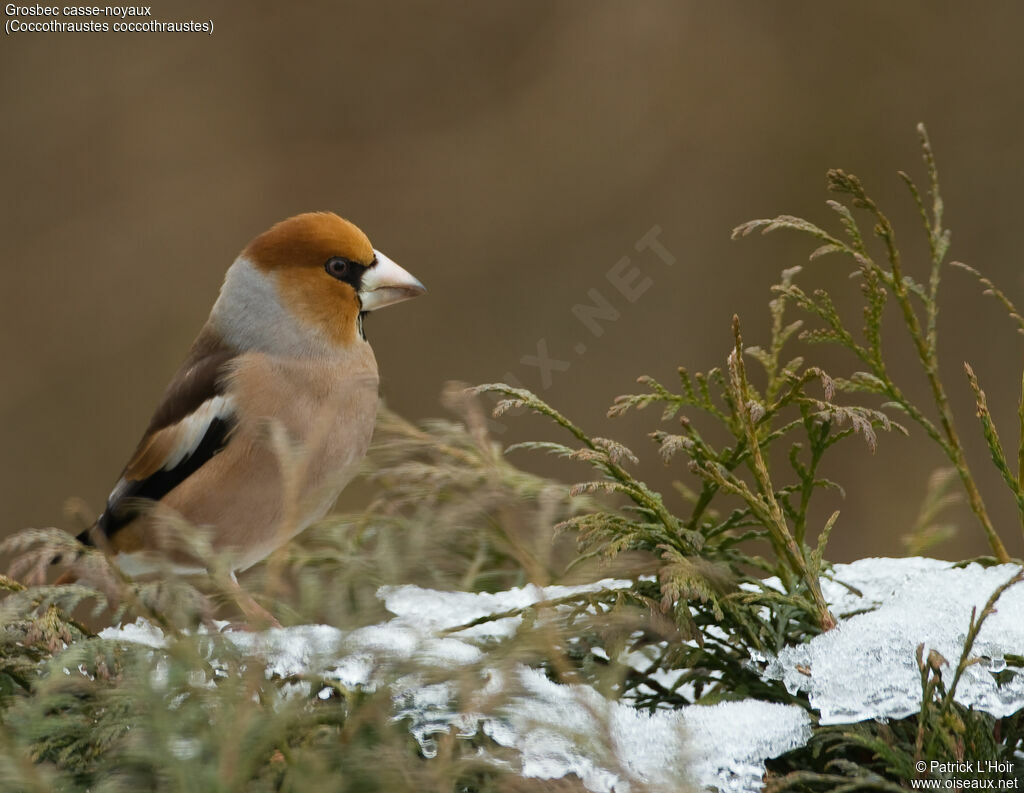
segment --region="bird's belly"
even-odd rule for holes
[[[341,492],[357,473],[369,445],[372,433],[372,422],[361,433],[350,427],[343,427],[342,431],[329,433],[320,439],[312,439],[285,456],[278,451],[277,463],[280,467],[279,486],[273,496],[274,504],[265,503],[262,514],[245,528],[239,527],[239,533],[244,532],[244,537],[240,542],[221,531],[217,533],[222,540],[214,545],[223,548],[236,559],[235,569],[243,570],[258,562],[327,514]]]
[[[339,494],[357,472],[371,440],[378,402],[376,375],[346,379],[337,383],[316,383],[315,388],[295,376],[288,378],[264,378],[246,413],[249,419],[238,424],[228,445],[205,465],[202,479],[187,480],[165,497],[162,505],[207,533],[213,552],[225,555],[228,565],[235,570],[245,569],[260,561],[328,512]],[[191,566],[196,556],[174,559],[183,566]]]

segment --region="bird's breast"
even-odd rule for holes
[[[310,458],[309,463],[317,462],[327,466],[334,457],[342,465],[346,458],[365,454],[375,421],[378,398],[378,375],[373,358],[327,362],[320,360],[277,359],[263,354],[242,355],[231,379],[229,390],[237,400],[241,431],[261,435],[269,434],[268,442],[272,445],[288,442],[288,453]]]
[[[264,483],[247,488],[259,492],[258,498],[267,502],[260,514],[267,520],[251,522],[229,534],[245,531],[256,559],[269,547],[275,547],[323,516],[357,471],[372,438],[378,403],[378,375],[372,358],[338,364],[319,361],[279,360],[261,353],[241,355],[229,380],[229,391],[238,403],[238,422],[227,451],[237,456],[230,464],[235,471],[263,471]]]

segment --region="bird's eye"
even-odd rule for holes
[[[333,257],[326,262],[325,268],[328,274],[340,280],[344,280],[350,277],[353,272],[353,263],[346,259],[339,257]]]

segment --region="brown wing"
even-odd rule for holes
[[[233,401],[227,393],[225,379],[238,352],[228,347],[211,332],[204,331],[166,390],[143,437],[110,495],[105,510],[93,528],[78,538],[82,541],[93,545],[91,536],[97,530],[109,539],[138,515],[141,507],[140,500],[159,500],[200,468],[222,449],[235,422]]]

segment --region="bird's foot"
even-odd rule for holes
[[[246,617],[247,622],[228,625],[232,629],[239,628],[253,632],[270,628],[283,628],[282,624],[265,608],[258,603],[252,595],[242,588],[232,574],[231,579],[231,589],[236,603]]]

